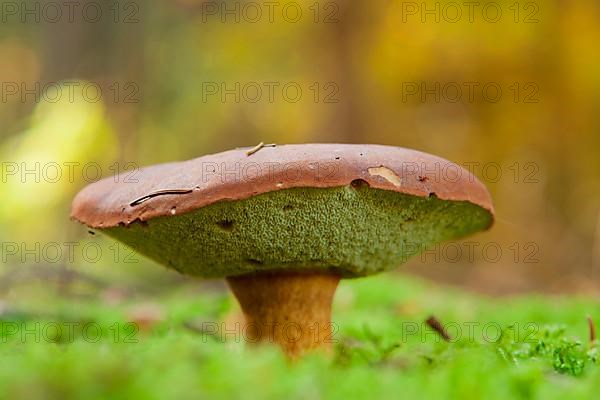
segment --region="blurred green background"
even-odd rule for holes
[[[3,244],[0,291],[8,303],[30,292],[84,295],[100,288],[107,297],[116,296],[115,287],[129,290],[165,288],[182,284],[184,279],[69,220],[69,203],[77,191],[92,180],[150,164],[185,159],[261,142],[289,143],[321,142],[376,143],[408,147],[436,154],[470,168],[489,188],[495,201],[498,218],[493,230],[472,238],[474,252],[463,242],[443,246],[408,262],[402,270],[473,290],[499,295],[533,291],[600,294],[600,3],[593,1],[480,2],[472,11],[462,3],[381,1],[277,2],[272,10],[262,2],[206,2],[195,0],[119,2],[80,0],[71,20],[65,7],[60,19],[45,2],[2,2],[0,33],[0,156],[2,171],[0,190],[0,240]],[[31,16],[21,8],[26,3],[34,10]],[[102,15],[96,19],[95,8],[99,3]]]

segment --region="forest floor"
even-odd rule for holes
[[[240,398],[282,399],[413,398],[508,399],[597,398],[600,381],[600,346],[591,341],[589,318],[600,326],[600,302],[589,298],[532,295],[498,299],[490,298],[431,283],[405,274],[385,274],[377,277],[343,281],[336,295],[334,307],[334,351],[331,355],[312,354],[294,363],[288,362],[277,349],[269,346],[246,346],[243,342],[243,330],[231,328],[238,312],[236,303],[221,284],[189,282],[168,290],[124,296],[117,290],[107,290],[100,296],[85,296],[75,299],[64,296],[5,304],[1,313],[0,392],[5,399],[153,399]],[[449,341],[425,322],[432,317],[444,325]]]

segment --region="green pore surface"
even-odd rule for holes
[[[370,188],[365,185],[321,189],[313,188],[296,188],[272,192],[237,201],[223,201],[186,214],[159,218],[127,227],[111,228],[107,233],[145,255],[169,267],[190,275],[212,278],[276,270],[306,271],[327,270],[349,277],[369,275],[398,266],[411,256],[440,241],[458,238],[486,228],[492,222],[489,212],[469,202],[445,201],[433,196],[425,198]]]

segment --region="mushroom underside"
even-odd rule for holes
[[[438,242],[462,237],[474,232],[486,229],[492,222],[492,216],[488,210],[466,201],[445,201],[434,196],[421,197],[372,188],[367,185],[351,185],[331,188],[293,188],[271,192],[236,201],[222,201],[185,214],[157,218],[139,223],[105,229],[106,233],[145,255],[184,274],[208,278],[220,278],[270,272],[327,273],[344,277],[356,277],[370,275],[396,267],[415,254]]]

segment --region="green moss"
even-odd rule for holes
[[[142,253],[159,262],[186,274],[210,278],[273,270],[332,270],[348,277],[369,275],[396,267],[421,250],[440,241],[458,238],[486,228],[492,222],[489,212],[469,202],[444,201],[435,197],[423,198],[360,186],[346,186],[334,188],[296,188],[267,193],[239,201],[223,201],[186,214],[157,218],[146,223],[108,229],[107,233]]]

